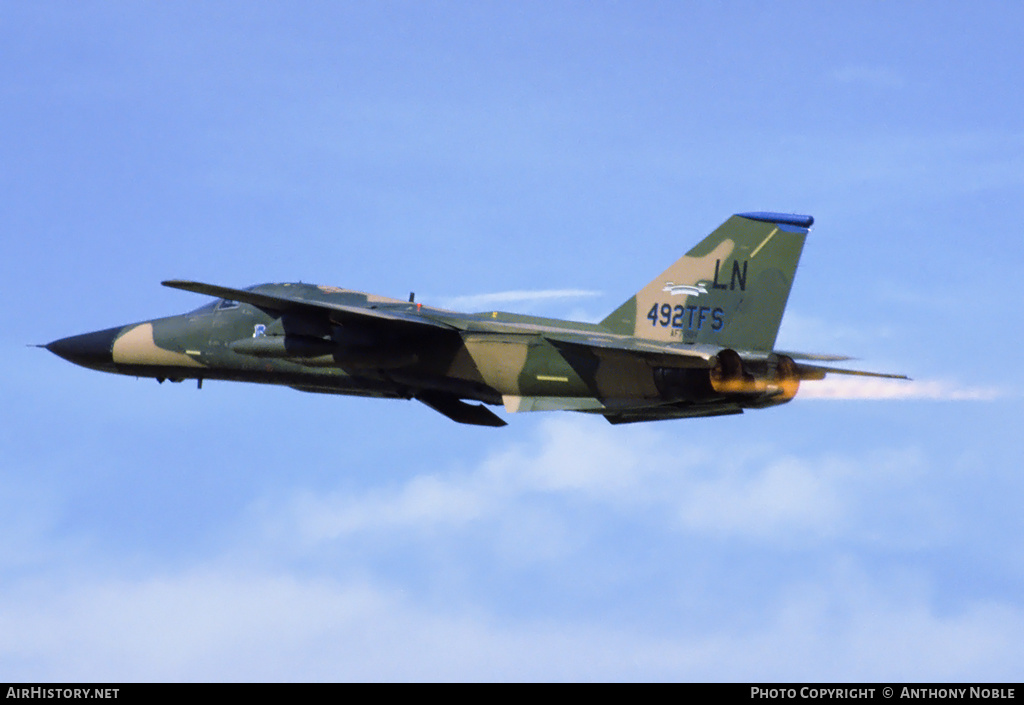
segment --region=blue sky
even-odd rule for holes
[[[1024,540],[1021,413],[1020,206],[1024,199],[1023,7],[1018,3],[180,3],[0,2],[0,276],[6,296],[0,324],[0,680],[666,679],[671,680],[1019,680],[1024,654]],[[169,385],[84,371],[28,344],[196,308],[205,299],[158,285],[165,278],[189,278],[235,286],[299,279],[457,307],[503,308],[588,320],[599,320],[735,211],[807,212],[815,216],[778,342],[780,348],[856,355],[860,367],[911,374],[914,383],[805,386],[791,405],[739,416],[613,428],[601,419],[560,413],[509,415],[506,429],[464,428],[415,403],[310,396],[286,389],[220,383]]]

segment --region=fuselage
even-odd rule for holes
[[[287,385],[307,391],[409,399],[424,387],[491,404],[510,398],[594,399],[595,383],[606,392],[603,396],[626,400],[654,400],[660,395],[647,363],[616,351],[572,357],[570,350],[560,350],[540,333],[554,329],[580,334],[608,334],[593,324],[496,312],[463,314],[341,288],[292,283],[255,285],[249,291],[332,304],[429,317],[452,325],[451,330],[421,330],[384,333],[369,327],[335,325],[304,315],[265,311],[251,304],[223,298],[184,314],[159,318],[59,340],[46,347],[76,364],[107,372],[162,380],[223,380]],[[589,382],[584,376],[588,367],[591,373]]]

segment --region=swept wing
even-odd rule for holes
[[[326,314],[331,321],[343,325],[375,323],[389,323],[401,326],[412,326],[448,330],[453,330],[452,326],[418,315],[399,310],[347,305],[330,302],[283,296],[254,291],[184,280],[169,280],[162,282],[163,286],[250,304],[268,312],[285,313],[301,313],[321,315]]]

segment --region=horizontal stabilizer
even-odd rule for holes
[[[821,362],[835,362],[851,360],[855,358],[846,355],[824,354],[806,353],[775,350],[774,354],[788,357],[794,360],[805,360]]]
[[[795,363],[795,370],[800,380],[823,380],[827,374],[836,374],[869,377],[892,379],[911,380],[908,376],[899,374],[881,373],[805,364],[801,363]]]

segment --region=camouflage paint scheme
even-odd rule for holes
[[[731,218],[597,325],[499,312],[465,314],[335,287],[292,283],[257,285],[244,290],[187,281],[165,281],[163,285],[218,298],[193,312],[57,340],[44,347],[74,363],[101,371],[173,381],[210,379],[285,385],[307,392],[417,400],[460,423],[502,427],[506,422],[484,406],[468,403],[503,404],[508,412],[567,410],[600,414],[613,423],[734,414],[787,402],[795,396],[801,381],[822,379],[828,373],[899,377],[812,364],[849,359],[772,350],[812,216],[747,212]]]

